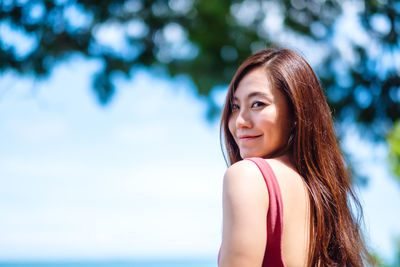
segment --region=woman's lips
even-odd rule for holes
[[[262,135],[249,136],[251,135],[247,135],[245,136],[241,136],[240,135],[239,140],[243,141],[252,140],[261,136]]]

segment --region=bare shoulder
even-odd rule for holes
[[[266,196],[268,194],[262,174],[258,168],[256,164],[248,160],[241,160],[228,168],[224,176],[224,196],[231,198],[235,198],[241,201],[245,200],[246,202],[251,200],[255,201],[264,200],[261,202],[265,202]]]
[[[257,176],[262,175],[257,166],[252,162],[248,160],[242,160],[235,163],[228,168],[225,174],[225,180],[231,180],[244,179],[244,177],[252,176],[255,175]]]
[[[266,230],[266,218],[269,204],[268,197],[268,192],[261,172],[258,168],[256,164],[248,160],[243,160],[234,164],[228,168],[224,176],[223,197],[223,234],[221,248],[220,266],[261,266],[265,251],[267,237]]]
[[[247,188],[250,188],[254,186],[257,186],[264,183],[263,177],[261,172],[258,168],[256,164],[248,160],[242,160],[235,163],[229,167],[225,173],[224,178],[224,185],[239,186]]]

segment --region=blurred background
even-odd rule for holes
[[[368,247],[380,266],[400,266],[400,2],[388,0],[310,0],[273,1],[179,0],[80,1],[76,0],[0,0],[0,266],[181,266],[216,267],[221,235],[222,209],[222,179],[226,166],[219,143],[219,117],[229,82],[239,64],[252,53],[267,47],[284,47],[293,49],[305,57],[315,70],[324,88],[335,119],[337,134],[354,174],[354,182],[364,208],[364,234]]]

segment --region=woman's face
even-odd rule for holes
[[[254,157],[264,157],[278,150],[286,145],[292,128],[292,119],[286,97],[281,91],[271,86],[266,76],[266,72],[262,67],[258,67],[246,74],[239,83],[237,88],[234,94],[234,98],[231,107],[232,113],[229,119],[228,125],[230,132],[239,148],[241,157],[243,158]]]

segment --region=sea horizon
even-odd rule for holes
[[[217,267],[217,260],[212,258],[208,258],[204,259],[145,259],[123,260],[14,260],[0,261],[0,267],[54,267],[75,267],[73,266],[82,267],[126,267],[130,266],[139,267],[204,267]]]

